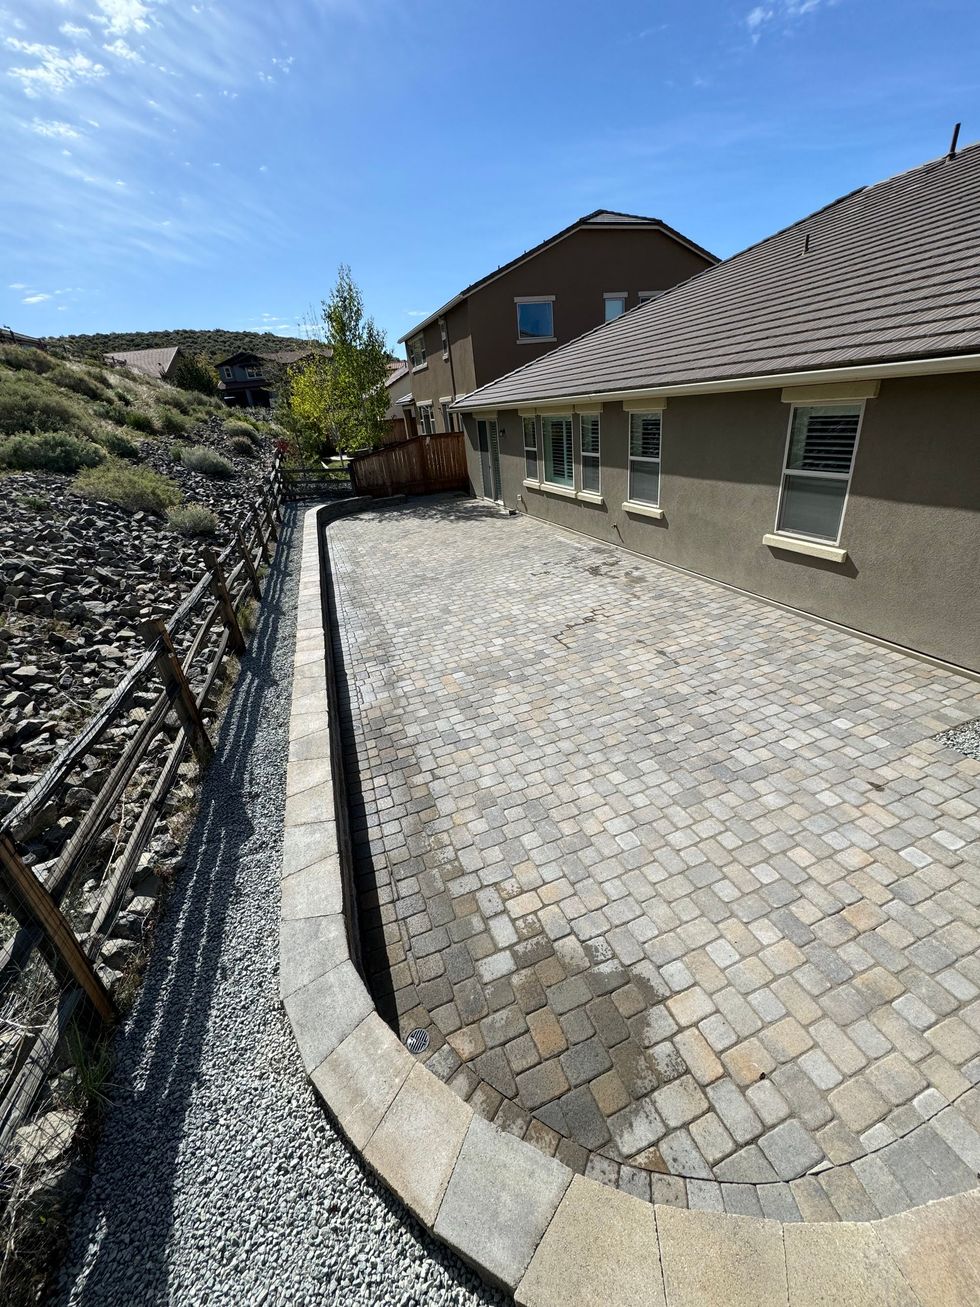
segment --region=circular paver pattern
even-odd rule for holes
[[[469,502],[388,509],[335,523],[328,529],[341,712],[365,962],[379,1009],[403,1037],[419,1026],[431,1036],[424,1063],[482,1115],[579,1171],[648,1199],[792,1220],[872,1219],[975,1186],[980,1165],[980,890],[978,886],[979,766],[933,740],[936,733],[980,715],[977,683],[713,585]]]

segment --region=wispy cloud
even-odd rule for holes
[[[32,131],[43,137],[63,140],[80,138],[81,134],[75,127],[66,122],[58,120],[44,120],[38,117],[34,117],[29,126]]]
[[[30,98],[39,98],[45,94],[62,94],[78,83],[96,80],[107,75],[104,66],[91,59],[81,51],[64,52],[57,46],[27,41],[14,37],[7,37],[4,43],[7,48],[31,59],[32,63],[8,68],[8,75],[19,82],[24,93]]]
[[[102,46],[105,51],[119,58],[136,63],[143,63],[143,56],[120,37],[115,40]]]
[[[767,0],[767,2],[756,5],[746,14],[745,23],[754,44],[759,41],[765,29],[771,27],[785,27],[820,8],[834,4],[837,0]]]
[[[144,3],[143,0],[96,0],[99,14],[93,16],[94,20],[103,24],[110,33],[122,35],[145,32],[149,28],[152,16],[153,5]]]
[[[49,293],[37,293],[25,297],[22,299],[22,303],[27,304],[34,304],[43,302],[53,298]]]

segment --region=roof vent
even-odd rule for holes
[[[807,232],[804,237],[803,252],[804,255],[810,253],[811,243],[811,237],[809,232]]]
[[[951,142],[947,158],[951,160],[955,157],[961,124],[957,122],[954,127]]]

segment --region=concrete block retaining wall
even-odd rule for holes
[[[353,500],[307,510],[304,518],[283,852],[279,990],[307,1072],[352,1146],[425,1225],[491,1282],[509,1290],[524,1307],[607,1307],[739,1307],[743,1304],[795,1307],[975,1307],[980,1301],[980,1190],[945,1199],[894,1217],[866,1223],[800,1224],[655,1206],[575,1174],[559,1162],[486,1121],[411,1055],[377,1013],[360,973],[353,875],[329,630],[328,523],[339,515],[377,506],[372,500]]]

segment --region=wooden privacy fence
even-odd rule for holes
[[[450,432],[420,436],[368,453],[357,455],[350,462],[351,483],[354,495],[386,496],[396,494],[420,494],[467,489],[468,480],[463,433]]]
[[[147,648],[98,712],[0,823],[0,906],[9,914],[0,952],[0,1163],[8,1152],[14,1132],[36,1103],[61,1040],[74,1016],[109,1020],[114,1008],[99,971],[100,956],[190,748],[201,766],[210,759],[213,748],[204,716],[227,654],[244,652],[243,606],[261,598],[260,568],[272,559],[280,528],[287,482],[278,461],[220,555],[204,549],[202,577],[169,619],[144,622],[139,631]],[[45,862],[32,865],[28,845],[43,831]]]

